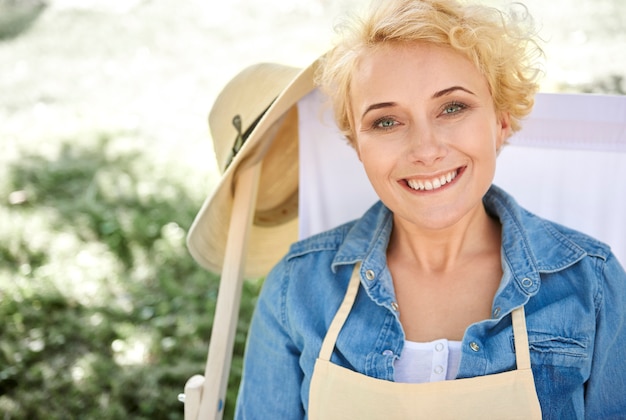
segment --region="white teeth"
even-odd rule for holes
[[[430,180],[408,180],[407,183],[409,187],[415,190],[422,191],[426,190],[429,191],[437,189],[441,187],[455,179],[457,175],[457,170],[448,173],[437,178],[434,178]]]

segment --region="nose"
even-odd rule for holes
[[[447,154],[447,148],[436,133],[430,129],[422,127],[421,128],[415,127],[409,133],[407,140],[407,158],[413,163],[420,163],[427,166],[435,163],[442,159]]]

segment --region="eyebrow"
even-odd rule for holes
[[[475,96],[475,94],[471,91],[467,89],[460,86],[454,86],[437,92],[432,95],[432,98],[438,98],[452,93],[455,91],[460,90],[468,93]]]
[[[363,113],[361,118],[365,117],[365,115],[369,112],[373,110],[390,107],[397,105],[397,103],[393,102],[383,102],[381,103],[376,103],[369,106]]]
[[[454,86],[434,93],[432,96],[433,99],[439,98],[450,94],[458,90],[460,90],[475,96],[475,93],[461,86]],[[363,113],[361,118],[364,118],[367,113],[373,110],[379,109],[396,106],[398,104],[395,102],[383,102],[381,103],[376,103],[369,106],[367,108]]]

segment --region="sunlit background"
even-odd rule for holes
[[[304,67],[330,47],[334,28],[344,13],[363,6],[363,0],[0,0],[0,411],[5,419],[38,418],[182,418],[182,405],[175,400],[188,376],[202,372],[219,278],[198,268],[183,246],[186,232],[201,203],[219,179],[207,126],[207,114],[219,90],[243,67],[263,60]],[[619,0],[524,0],[545,42],[547,65],[542,90],[624,94],[626,87],[626,2]],[[231,417],[247,324],[259,283],[248,282],[245,289],[225,418]],[[485,0],[499,7],[509,2]]]

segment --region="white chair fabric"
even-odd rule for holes
[[[513,136],[498,158],[494,183],[512,194],[520,204],[536,214],[589,234],[609,244],[622,265],[626,266],[626,96],[575,94],[539,93],[533,113],[522,123],[524,128]],[[320,91],[314,91],[299,102],[300,128],[300,180],[299,229],[301,239],[360,216],[377,198],[354,151],[342,137],[333,121],[329,105]]]

